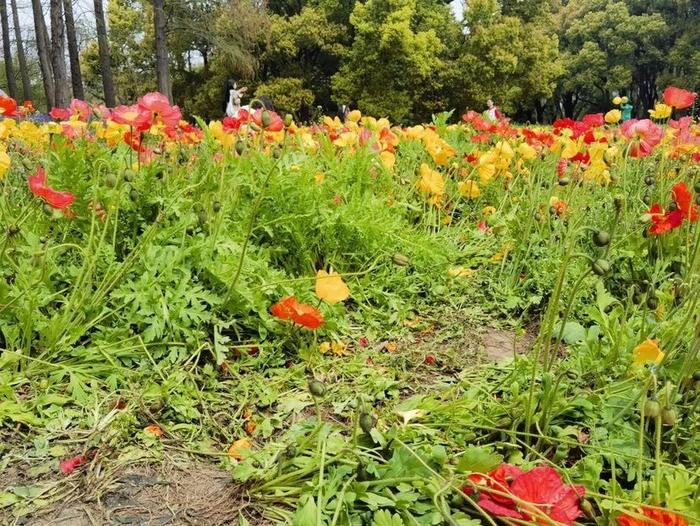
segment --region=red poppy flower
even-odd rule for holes
[[[248,123],[251,119],[251,115],[245,109],[241,109],[236,117],[225,117],[222,122],[223,129],[228,132],[231,131],[235,131],[239,130],[242,125]]]
[[[77,99],[72,99],[70,106],[71,114],[77,116],[79,120],[83,121],[87,121],[91,114],[91,110],[89,105],[87,102]]]
[[[276,132],[281,131],[284,127],[284,123],[282,119],[276,112],[262,109],[258,109],[253,113],[252,118],[256,125],[270,132]],[[263,126],[262,117],[265,111],[269,116],[269,122],[267,126]]]
[[[113,122],[130,126],[138,130],[146,130],[150,128],[151,124],[152,114],[149,112],[144,110],[138,105],[125,106],[123,105],[113,109],[110,118]]]
[[[316,329],[325,323],[325,321],[321,313],[311,305],[299,303],[294,296],[290,296],[283,299],[271,307],[271,313],[276,317],[283,320],[289,320],[310,329]]]
[[[636,158],[648,156],[661,141],[664,133],[662,128],[653,123],[650,119],[637,120],[631,119],[622,123],[621,132],[624,137],[631,140],[630,148],[629,152],[631,156]]]
[[[682,214],[683,218],[687,219],[691,222],[696,222],[698,219],[698,206],[693,203],[693,197],[690,191],[689,191],[685,182],[675,184],[672,191],[673,197],[678,209]]]
[[[669,86],[664,90],[663,95],[664,103],[677,109],[684,109],[692,106],[697,96],[696,93],[683,89],[671,86]]]
[[[0,96],[0,116],[7,117],[16,117],[19,115],[17,111],[17,104],[15,100],[9,97]]]
[[[683,517],[670,511],[654,508],[642,507],[637,511],[645,517],[634,517],[626,514],[622,514],[616,518],[618,526],[688,526],[688,521]]]
[[[676,209],[668,212],[664,211],[660,204],[654,204],[648,211],[645,218],[653,223],[648,232],[653,235],[660,235],[681,226],[685,219],[691,222],[696,222],[698,219],[698,206],[692,202],[692,195],[683,181],[674,185],[672,193],[674,201],[676,205]]]
[[[538,524],[543,515],[552,520],[568,526],[573,525],[575,520],[582,515],[580,500],[586,492],[584,487],[564,484],[556,470],[547,466],[539,466],[528,472],[523,472],[514,466],[504,464],[489,474],[488,487],[508,495],[497,495],[487,489],[482,491],[478,502],[479,506],[493,515],[533,521]]]
[[[594,114],[588,114],[583,117],[582,121],[587,127],[592,128],[603,126],[605,124],[604,117],[603,113],[598,113]]]
[[[69,192],[65,192],[57,191],[46,185],[46,174],[44,168],[39,166],[35,175],[28,177],[28,184],[31,192],[35,195],[43,200],[54,209],[65,210],[70,207],[75,200],[75,195]]]
[[[172,128],[176,128],[182,116],[181,111],[177,105],[171,105],[167,97],[160,93],[156,92],[152,92],[146,94],[138,100],[138,106],[143,110],[151,113],[153,122],[161,122],[167,127]]]
[[[55,107],[50,110],[49,114],[53,119],[60,120],[68,120],[71,115],[70,109],[66,108],[61,108]]]

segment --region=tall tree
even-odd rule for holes
[[[16,0],[11,0],[11,6],[17,51],[19,65],[22,84],[22,92],[24,100],[31,100],[32,96],[31,91],[31,87],[24,48]]]
[[[103,4],[102,0],[94,0],[94,6],[99,55],[100,70],[102,81],[105,105],[113,108],[116,104],[116,99],[113,79],[109,45],[104,14]]]
[[[17,89],[15,80],[11,45],[10,38],[6,0],[0,0],[0,23],[2,27],[2,37],[4,57],[6,75],[7,79],[8,94],[13,98],[17,99]]]
[[[63,18],[62,0],[50,0],[51,40],[51,58],[53,67],[54,81],[55,104],[60,107],[64,107],[68,105],[70,101],[70,97],[65,59],[65,28]]]
[[[166,29],[166,19],[164,11],[164,4],[163,0],[153,0],[155,39],[156,63],[156,67],[158,90],[172,102],[172,93],[170,79],[169,64]]]
[[[48,108],[55,106],[55,100],[53,70],[50,55],[49,42],[49,38],[44,18],[41,0],[32,0],[32,7],[37,47],[37,52],[39,59],[42,79]]]
[[[79,55],[73,11],[72,0],[63,0],[63,5],[65,17],[65,26],[67,39],[73,96],[81,100],[85,98],[81,71],[80,66]]]

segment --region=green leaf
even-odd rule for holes
[[[317,508],[315,500],[312,496],[308,496],[305,503],[298,508],[292,520],[292,526],[308,526],[317,524]],[[300,502],[303,500],[303,497]]]
[[[372,526],[404,526],[404,523],[399,514],[392,514],[386,510],[381,510],[376,512],[375,513],[373,519]]]
[[[5,491],[0,492],[0,508],[6,507],[14,504],[19,501],[19,497],[12,493]]]
[[[562,338],[565,343],[570,345],[584,341],[586,337],[586,329],[580,324],[576,322],[565,322]],[[552,335],[556,338],[559,334],[561,330],[561,322],[557,322]]]
[[[504,458],[502,455],[494,453],[485,447],[469,446],[461,457],[457,466],[457,472],[467,472],[486,473],[494,469],[503,462]]]

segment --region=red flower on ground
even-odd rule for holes
[[[81,454],[68,459],[66,459],[60,462],[59,467],[61,471],[64,475],[68,475],[72,473],[76,468],[89,460],[88,455],[83,455]]]
[[[325,323],[323,316],[317,309],[312,306],[307,304],[299,303],[294,296],[288,296],[271,307],[271,313],[276,317],[283,320],[289,320],[310,329],[316,329]]]
[[[435,365],[436,361],[436,359],[434,355],[433,354],[429,354],[425,357],[424,362],[425,364],[430,366]]]
[[[697,96],[696,93],[683,89],[671,86],[669,86],[664,90],[663,95],[664,103],[677,109],[684,109],[692,106]]]
[[[138,105],[127,106],[123,105],[115,108],[111,111],[110,119],[117,124],[124,124],[141,131],[149,129],[151,125],[152,114],[149,112],[144,110]]]
[[[35,175],[28,177],[28,184],[31,192],[35,195],[43,200],[50,206],[55,209],[62,210],[67,210],[75,200],[75,195],[69,192],[61,191],[57,191],[46,185],[46,174],[44,168],[39,166]]]
[[[539,466],[527,472],[508,464],[503,464],[486,476],[469,477],[470,482],[481,485],[484,478],[488,488],[481,491],[478,504],[484,510],[496,516],[532,521],[538,524],[546,524],[544,517],[568,526],[573,525],[575,520],[583,514],[579,504],[585,493],[583,486],[564,484],[556,470],[548,466]]]
[[[631,141],[629,152],[630,156],[637,158],[641,157],[645,157],[651,154],[653,150],[662,140],[664,133],[663,129],[655,124],[649,119],[638,120],[631,119],[622,123],[621,132],[623,136]]]
[[[670,511],[655,508],[641,507],[638,513],[644,517],[635,517],[626,514],[622,514],[617,517],[617,526],[688,526],[688,521],[683,517]]]
[[[171,105],[167,97],[159,92],[152,92],[146,94],[138,100],[138,106],[143,110],[151,113],[153,122],[162,122],[166,127],[171,128],[177,127],[182,116],[180,109],[177,105]]]

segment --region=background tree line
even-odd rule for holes
[[[445,0],[111,0],[92,0],[89,17],[81,12],[77,26],[74,0],[49,0],[48,7],[39,0],[9,0],[0,0],[0,11],[6,92],[17,99],[33,99],[37,106],[66,106],[72,97],[103,101],[109,106],[132,101],[145,92],[157,89],[175,100],[187,114],[219,119],[223,113],[225,80],[232,77],[247,83],[254,93],[271,97],[279,110],[307,118],[316,106],[333,112],[339,103],[351,103],[365,112],[403,122],[426,121],[432,113],[448,109],[483,108],[487,98],[493,98],[506,113],[522,121],[546,121],[558,116],[576,117],[586,112],[608,109],[613,92],[629,95],[639,116],[655,102],[659,89],[671,83],[697,91],[700,86],[700,2],[691,0],[467,0],[462,21],[457,19]],[[18,9],[31,12],[31,26],[18,14]]]

